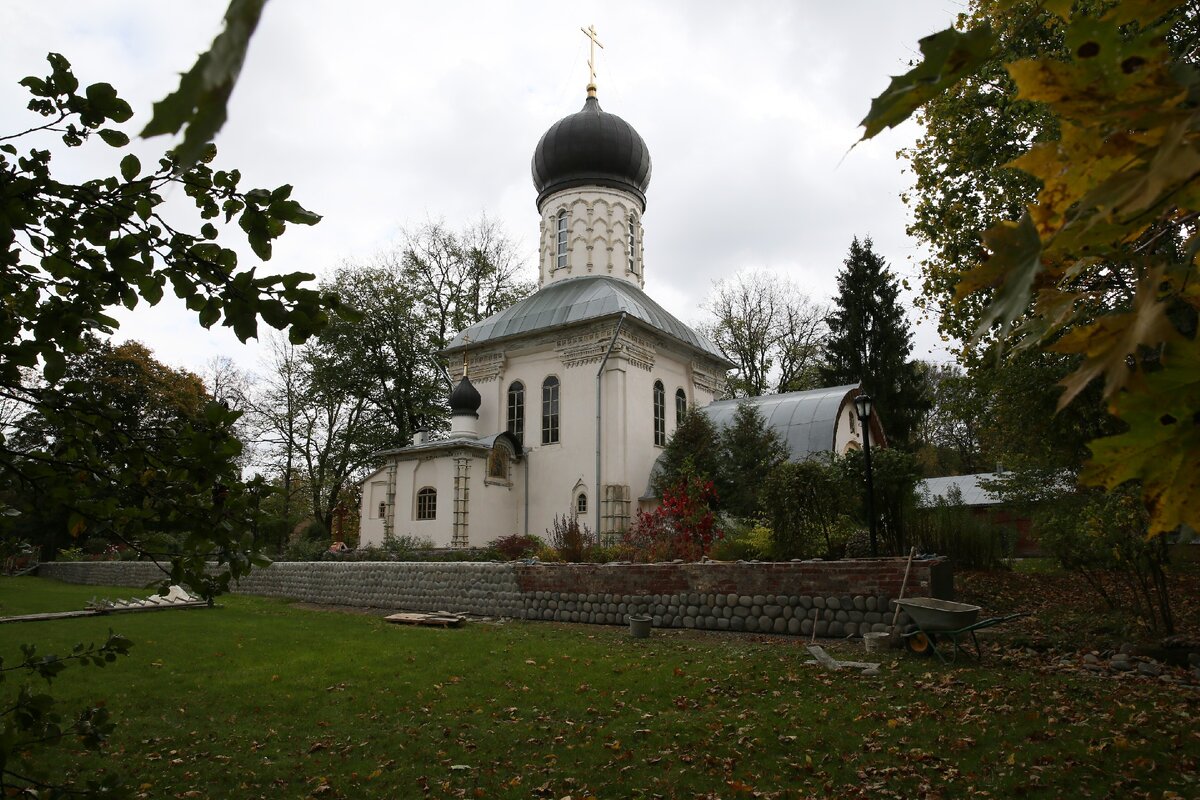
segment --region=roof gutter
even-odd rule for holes
[[[602,378],[605,367],[619,336],[628,312],[622,311],[617,323],[614,333],[596,374],[596,441],[595,464],[595,492],[593,498],[595,510],[595,532],[597,544],[600,544],[601,520],[601,480],[602,420]]]

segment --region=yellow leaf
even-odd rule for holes
[[[1080,472],[1079,482],[1113,489],[1131,480],[1141,481],[1143,499],[1150,513],[1149,535],[1173,531],[1183,522],[1200,529],[1200,462],[1195,457],[1200,448],[1200,345],[1196,341],[1181,340],[1169,344],[1162,355],[1162,370],[1146,375],[1138,392],[1122,392],[1115,397],[1110,410],[1129,425],[1127,433],[1088,442],[1093,457]]]
[[[1031,297],[1034,279],[1042,269],[1041,242],[1030,215],[1026,214],[1017,222],[1002,222],[987,230],[983,235],[984,243],[991,252],[989,259],[964,275],[955,289],[957,302],[981,288],[997,287],[976,332],[976,336],[984,335],[998,321],[1006,331],[1013,320],[1023,315]]]
[[[1083,364],[1062,382],[1065,390],[1059,400],[1058,409],[1062,409],[1097,376],[1105,375],[1104,397],[1108,396],[1126,384],[1134,373],[1128,360],[1133,357],[1135,367],[1139,346],[1155,346],[1180,338],[1167,316],[1167,304],[1158,299],[1158,287],[1162,281],[1163,270],[1156,270],[1139,282],[1132,312],[1105,315],[1090,324],[1073,329],[1050,348],[1056,352],[1082,354],[1085,358]]]

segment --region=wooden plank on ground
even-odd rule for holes
[[[882,666],[878,663],[850,661],[839,661],[835,662],[841,667],[856,669],[873,669]],[[818,665],[823,663],[816,660],[811,659],[803,662],[808,665]]]
[[[92,609],[82,610],[59,612],[50,612],[4,617],[0,618],[0,624],[8,623],[32,621],[41,621],[101,615],[103,611]]]
[[[464,618],[456,615],[448,614],[432,614],[412,612],[403,612],[390,615],[384,618],[386,621],[397,624],[403,624],[442,627],[458,627],[463,624]]]
[[[811,655],[812,654],[816,661],[826,668],[835,671],[840,670],[842,665],[835,659],[825,652],[822,647],[810,644],[807,648]]]
[[[115,607],[102,610],[106,613],[125,613],[184,609],[209,608],[207,601],[200,600],[193,602],[179,602],[155,604],[151,605]]]

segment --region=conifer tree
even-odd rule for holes
[[[687,410],[679,424],[667,443],[652,479],[653,488],[661,497],[664,490],[676,486],[688,477],[697,477],[707,480],[716,480],[721,472],[722,460],[720,435],[709,416],[694,406]]]
[[[910,325],[898,299],[900,286],[881,256],[874,252],[869,236],[861,241],[856,236],[837,279],[839,292],[828,320],[829,336],[825,346],[821,375],[826,386],[862,382],[865,391],[871,395],[890,444],[904,447],[911,443],[919,420],[930,406],[917,364],[909,358],[913,347]]]
[[[716,481],[722,508],[730,514],[744,519],[755,518],[759,513],[759,495],[768,476],[774,468],[787,459],[787,449],[777,433],[766,426],[766,421],[757,407],[748,402],[742,402],[738,406],[732,421],[721,433],[722,466]]]

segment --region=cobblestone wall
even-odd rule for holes
[[[801,635],[841,637],[888,630],[894,609],[891,600],[899,591],[905,564],[901,559],[828,562],[659,564],[577,564],[354,562],[278,562],[241,580],[235,592],[289,598],[310,602],[421,611],[451,611],[478,615],[616,625],[625,624],[631,614],[651,616],[654,626]],[[43,563],[39,575],[72,583],[114,586],[144,586],[163,577],[153,564],[134,562]],[[934,560],[913,562],[907,595],[927,595]],[[901,613],[899,623],[905,625],[908,617]]]

